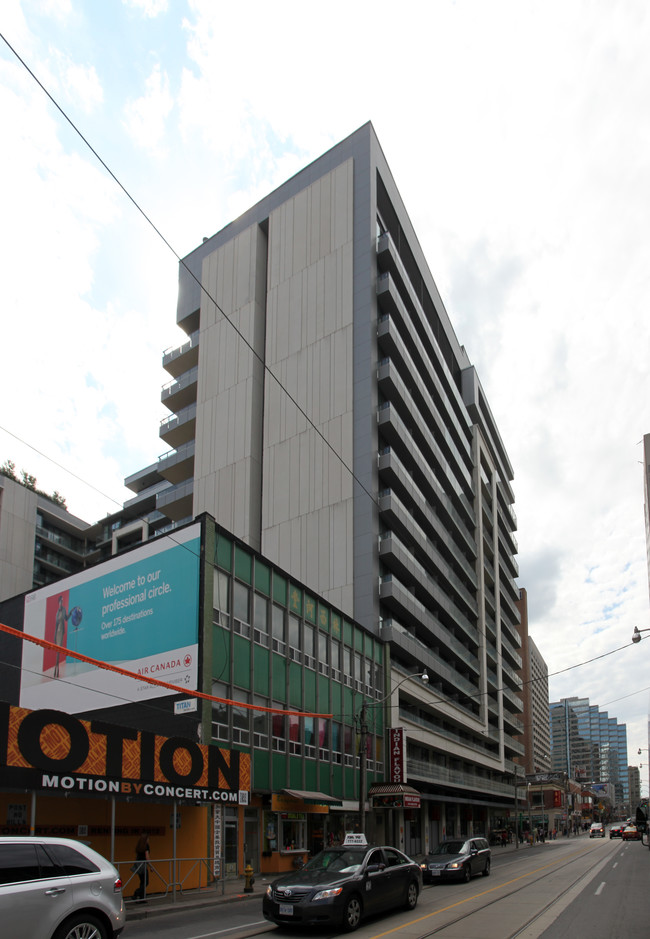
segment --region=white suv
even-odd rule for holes
[[[114,939],[124,929],[125,917],[121,880],[115,867],[95,851],[80,842],[67,839],[35,836],[31,837],[0,837],[0,919],[2,935],[12,939]]]
[[[605,837],[605,831],[604,826],[600,823],[592,823],[590,830],[590,838],[595,837]]]

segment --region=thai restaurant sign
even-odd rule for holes
[[[147,800],[180,799],[203,803],[248,804],[250,789],[250,756],[243,752],[204,745],[183,737],[166,737],[97,720],[83,720],[69,714],[51,709],[31,710],[0,703],[0,788],[22,789],[104,796],[110,794]]]

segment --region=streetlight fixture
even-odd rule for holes
[[[413,678],[421,678],[424,684],[428,684],[429,678],[426,667],[423,672],[407,675],[394,686],[384,697],[370,705],[364,700],[359,713],[360,746],[359,785],[359,802],[360,832],[365,835],[365,796],[367,769],[366,743],[368,734],[367,717],[367,710],[368,706],[376,707],[382,704],[406,681]]]
[[[650,628],[646,629],[640,629],[635,626],[633,631],[632,638],[632,643],[637,643],[641,641],[641,633],[650,632]]]

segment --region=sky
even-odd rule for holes
[[[578,694],[628,725],[628,762],[642,765],[643,794],[648,794],[649,644],[630,645],[633,627],[650,628],[648,575],[643,514],[643,435],[650,432],[650,317],[646,311],[650,263],[650,6],[640,0],[490,0],[328,3],[186,0],[4,0],[0,13],[0,102],[4,140],[0,152],[0,288],[2,295],[0,458],[36,477],[39,489],[63,494],[71,513],[93,523],[131,497],[123,478],[153,462],[168,448],[160,439],[162,352],[185,339],[175,322],[179,259],[367,120],[372,121],[459,340],[475,365],[514,469],[520,578],[528,594],[530,633],[549,667],[551,700]],[[60,112],[29,73],[29,68],[56,102]],[[108,174],[89,143],[124,189]]]

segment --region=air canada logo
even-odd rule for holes
[[[189,653],[184,656],[183,662],[184,666],[188,668],[191,666],[192,662],[192,657]]]

